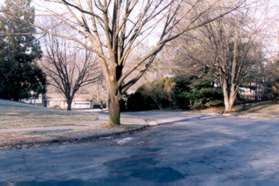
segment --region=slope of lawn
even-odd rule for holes
[[[254,106],[248,109],[241,114],[244,114],[250,116],[260,117],[269,118],[279,118],[279,105],[278,101],[277,103],[266,102],[268,103],[261,104],[256,106]]]
[[[22,128],[43,127],[64,126],[73,125],[77,125],[88,124],[88,123],[96,120],[96,116],[94,114],[73,112],[68,112],[60,110],[49,109],[38,106],[27,104],[9,101],[4,100],[0,100],[0,129],[13,128]]]

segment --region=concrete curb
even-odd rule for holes
[[[166,124],[169,124],[174,122],[178,122],[185,121],[189,119],[191,119],[191,117],[179,117],[177,118],[169,118],[156,120],[152,120],[146,119],[145,121],[147,125],[152,126],[158,126]]]
[[[182,116],[166,118],[158,119],[152,119],[146,118],[148,119],[138,118],[127,118],[124,126],[128,127],[125,130],[121,131],[110,131],[102,133],[93,133],[95,134],[89,133],[85,134],[81,132],[79,133],[73,133],[72,136],[60,136],[44,139],[33,139],[15,142],[7,143],[0,144],[0,150],[3,149],[16,149],[29,148],[33,146],[48,145],[52,144],[73,143],[84,142],[96,140],[103,138],[111,138],[116,137],[127,134],[130,134],[144,130],[150,127],[154,127],[162,125],[173,124],[171,123],[178,122],[187,121],[193,119],[201,119],[205,117],[209,117],[213,115],[205,114],[204,116],[193,114],[195,115],[187,116]],[[134,124],[136,123],[143,123],[141,124]]]
[[[272,120],[270,119],[275,120],[279,120],[279,117],[275,117],[271,115],[261,115],[263,116],[257,115],[244,114],[242,115],[233,115],[240,118],[250,119],[254,119],[267,120]]]
[[[11,149],[18,149],[29,148],[34,146],[47,145],[56,144],[71,143],[86,142],[94,140],[98,140],[102,138],[106,138],[111,137],[111,138],[116,137],[127,134],[132,134],[136,132],[142,131],[148,128],[150,126],[144,125],[139,125],[133,128],[127,128],[127,130],[122,131],[110,132],[98,134],[94,134],[90,135],[91,134],[86,135],[67,137],[64,136],[51,139],[45,139],[34,141],[24,141],[12,143],[0,144],[0,150]]]
[[[151,120],[147,119],[145,120],[147,125],[152,126],[158,126],[162,125],[171,124],[177,122],[190,121],[188,120],[195,119],[203,119],[219,116],[223,116],[219,114],[202,114],[204,115],[194,114],[196,115],[188,116],[175,117],[162,119],[155,120]]]

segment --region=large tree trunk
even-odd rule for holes
[[[121,124],[120,119],[120,101],[119,96],[112,94],[114,93],[109,93],[108,108],[109,106],[109,124],[112,126],[119,126]]]
[[[112,127],[121,125],[121,110],[120,106],[121,94],[120,89],[118,86],[118,82],[122,74],[122,70],[123,66],[116,65],[114,68],[115,71],[109,75],[111,76],[109,77],[107,77],[108,91],[108,100],[109,118],[109,125],[112,126]],[[115,61],[112,63],[116,63],[116,58]]]
[[[237,89],[235,85],[233,85],[229,88],[228,89],[228,84],[226,80],[224,80],[223,83],[223,88],[224,102],[225,108],[224,112],[227,113],[229,113],[233,111],[233,109],[235,102],[237,94]]]
[[[231,95],[227,98],[224,98],[225,109],[224,112],[227,113],[233,112],[234,105],[236,98],[235,96]]]
[[[47,109],[48,103],[47,97],[45,93],[43,93],[42,96],[42,101],[43,107],[46,107]]]
[[[225,107],[225,113],[232,112],[236,98],[238,89],[237,83],[239,78],[238,75],[238,66],[239,46],[239,31],[237,27],[236,26],[233,53],[233,57],[232,61],[231,70],[229,74],[230,78],[228,78],[230,83],[225,79],[223,82],[224,101]]]
[[[223,82],[222,86],[223,90],[224,102],[225,108],[224,112],[227,113],[227,112],[231,112],[232,108],[231,104],[230,106],[229,96],[228,85],[226,80],[223,80]]]
[[[72,109],[72,98],[67,98],[67,111],[71,111]]]

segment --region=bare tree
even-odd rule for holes
[[[164,48],[166,44],[182,35],[183,33],[191,31],[217,19],[229,13],[242,6],[244,0],[227,1],[226,5],[222,7],[219,6],[218,13],[203,21],[198,21],[201,16],[207,15],[216,10],[215,4],[223,0],[78,0],[74,1],[66,0],[53,0],[50,2],[55,2],[60,6],[64,8],[65,12],[61,13],[54,10],[50,10],[51,15],[56,17],[60,22],[67,25],[72,29],[77,31],[82,37],[73,37],[63,33],[55,34],[58,36],[75,41],[98,56],[106,82],[108,89],[109,98],[108,103],[110,116],[109,123],[112,125],[120,125],[120,106],[119,102],[123,94],[141,78],[153,62],[159,52]],[[141,43],[147,43],[147,40],[152,41],[152,49],[151,49],[131,64],[130,57]],[[188,20],[179,31],[175,32],[176,26],[184,18]],[[51,29],[41,28],[43,31],[51,33]],[[130,62],[130,66],[126,64]]]
[[[46,53],[43,64],[42,63],[43,69],[47,75],[48,83],[57,89],[63,95],[66,100],[67,104],[67,109],[69,112],[72,108],[72,102],[77,92],[83,87],[94,83],[102,77],[98,69],[96,59],[93,58],[92,54],[86,50],[77,48],[70,44],[70,42],[60,40],[54,37],[50,37],[46,41]]]
[[[254,55],[261,53],[261,48],[258,52],[259,47],[257,39],[259,35],[261,27],[255,27],[247,29],[246,15],[235,15],[233,19],[227,20],[222,19],[216,23],[215,28],[213,28],[211,24],[207,26],[207,30],[211,39],[210,43],[214,46],[214,61],[213,65],[217,68],[217,72],[223,91],[225,108],[225,112],[232,112],[234,104],[238,93],[239,87],[243,81],[247,76],[248,70],[254,65],[256,61],[258,56]]]
[[[221,18],[185,35],[181,39],[181,46],[179,52],[182,53],[182,60],[178,66],[182,65],[189,62],[195,69],[200,70],[207,67],[212,73],[211,74],[221,86],[223,91],[225,108],[225,112],[232,112],[240,85],[246,77],[249,70],[256,62],[256,60],[263,60],[259,58],[259,54],[262,54],[262,49],[259,43],[259,38],[265,26],[261,24],[256,24],[251,19],[249,6],[239,11],[238,11],[231,15]]]

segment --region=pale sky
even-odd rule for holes
[[[269,27],[268,25],[269,34],[270,36],[266,42],[268,43],[272,51],[273,50],[279,51],[279,37],[278,39],[279,31],[279,0],[266,0],[264,1],[269,2],[269,4],[268,11],[266,11],[268,15],[266,16],[270,19],[267,19],[269,23],[268,22]],[[44,8],[48,6],[50,6],[50,4],[45,2],[44,0],[33,0],[33,2],[37,10]],[[258,13],[255,13],[255,17],[260,21],[261,21],[262,15],[263,10],[259,10]],[[0,0],[0,6],[3,5],[3,4],[5,0]],[[52,7],[48,7],[52,9],[56,9],[58,8]]]

